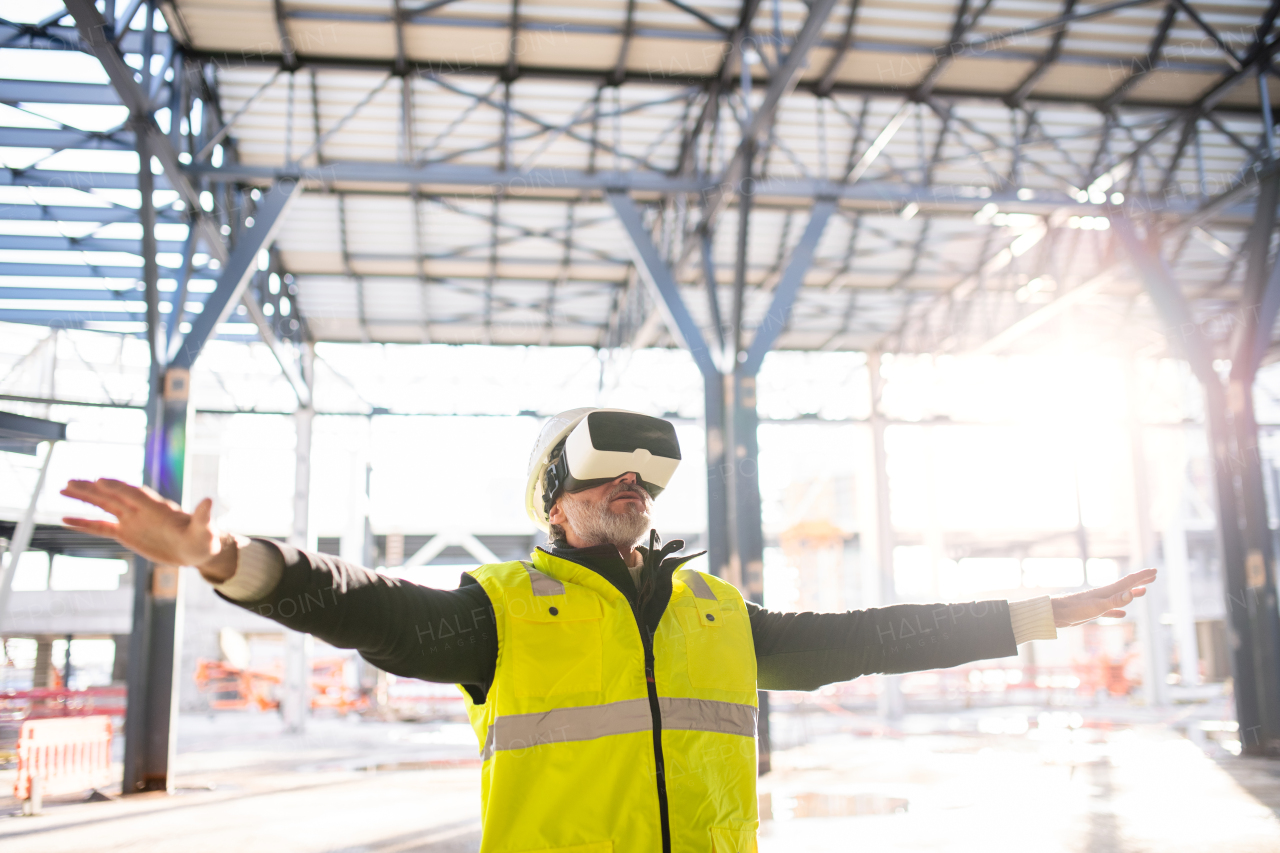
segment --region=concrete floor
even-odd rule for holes
[[[761,853],[845,851],[1016,851],[1020,853],[1177,853],[1181,851],[1280,852],[1280,761],[1236,759],[1203,734],[1197,719],[1220,719],[1221,708],[1199,707],[1152,715],[1126,708],[1040,717],[1039,709],[1017,708],[910,717],[898,731],[881,730],[874,719],[853,714],[777,719],[774,771],[761,781]],[[419,724],[316,720],[303,736],[283,734],[274,715],[225,714],[181,719],[176,795],[146,795],[88,804],[80,797],[51,800],[40,817],[20,817],[16,801],[0,799],[0,847],[5,853],[109,851],[384,853],[462,853],[479,849],[478,767],[469,728],[462,724]],[[0,773],[0,790],[11,791],[12,771]]]

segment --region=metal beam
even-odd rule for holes
[[[853,42],[853,37],[860,5],[860,0],[850,0],[850,9],[843,34],[840,40],[832,51],[827,66],[819,80],[813,88],[814,93],[820,97],[829,96],[835,85],[839,70]]]
[[[1172,272],[1160,257],[1151,251],[1138,235],[1131,220],[1125,212],[1117,210],[1110,218],[1112,227],[1125,251],[1142,278],[1146,291],[1169,329],[1179,330],[1178,345],[1195,374],[1206,385],[1219,383],[1219,379],[1213,367],[1213,356],[1203,335],[1198,334],[1198,326]]]
[[[52,222],[63,221],[106,223],[115,222],[138,222],[137,210],[121,207],[91,207],[64,205],[49,205],[2,203],[0,207],[0,220],[48,221]],[[157,221],[168,223],[185,224],[185,218],[175,211],[167,208],[156,210]],[[115,239],[89,238],[99,245],[114,245]],[[72,238],[39,238],[46,239],[70,240]],[[161,241],[161,245],[167,245],[169,241]],[[17,239],[28,240],[33,238],[22,237]]]
[[[47,236],[32,236],[0,235],[0,249],[58,251],[78,252],[89,251],[117,252],[138,255],[142,252],[141,240],[137,239],[98,238],[92,237],[78,238]],[[183,241],[163,241],[157,240],[156,245],[157,251],[169,253],[183,252]],[[0,220],[12,218],[0,213]],[[103,219],[90,221],[111,221]]]
[[[1155,129],[1097,180],[1107,175],[1118,176],[1127,173],[1135,162],[1142,156],[1170,130],[1181,123],[1206,116],[1218,106],[1246,76],[1253,74],[1255,64],[1260,64],[1264,70],[1269,66],[1272,55],[1280,45],[1280,36],[1265,41],[1261,41],[1268,31],[1262,30],[1257,46],[1246,59],[1244,68],[1224,76],[1193,103],[1181,108],[1162,125]]]
[[[962,0],[957,11],[948,42],[929,70],[924,76],[913,92],[913,99],[921,99],[931,96],[939,79],[956,55],[951,50],[962,45],[961,39],[972,29],[991,4],[992,0],[986,0],[979,9],[972,9],[971,0]]]
[[[100,84],[24,80],[18,79],[0,79],[0,95],[5,103],[18,103],[25,102],[66,104],[117,105],[121,103],[118,95],[110,85]]]
[[[1118,270],[1113,267],[1099,273],[1050,302],[1041,306],[1021,318],[974,349],[973,354],[992,354],[1000,352],[1016,341],[1052,320],[1068,308],[1081,303],[1098,294],[1116,279]]]
[[[1067,26],[1064,24],[1054,32],[1049,48],[1043,57],[1025,77],[1014,92],[1008,96],[1007,103],[1014,107],[1021,107],[1039,82],[1048,71],[1051,65],[1059,59],[1063,42],[1067,33]],[[1063,7],[1062,16],[1067,18],[1073,11],[1077,0],[1065,0]]]
[[[1280,174],[1272,174],[1260,182],[1257,216],[1246,241],[1247,267],[1244,289],[1241,295],[1241,307],[1245,309],[1241,323],[1237,329],[1239,336],[1234,349],[1231,372],[1234,379],[1248,377],[1249,387],[1253,384],[1253,377],[1269,345],[1280,305],[1280,263],[1272,265],[1270,261],[1272,238],[1276,223],[1276,207],[1280,199]]]
[[[679,0],[664,0],[669,4],[679,9],[696,18],[718,32],[727,35],[731,32],[730,28],[719,23],[705,13],[693,6],[685,4]]]
[[[351,57],[314,55],[299,57],[300,68],[387,72],[395,70],[392,60]],[[623,82],[652,86],[706,87],[719,75],[688,73],[661,73],[648,70],[628,70]],[[285,59],[279,54],[248,55],[200,51],[187,52],[189,58],[224,67],[280,68]],[[598,86],[605,82],[607,71],[560,66],[522,67],[519,72],[522,79],[584,81]],[[874,57],[890,53],[893,57],[885,62],[902,62],[901,55],[924,58],[936,56],[936,47],[880,42],[855,42],[850,48]],[[419,64],[424,72],[486,78],[501,77],[504,66],[490,64],[454,63],[446,60],[435,63],[428,61]],[[849,94],[901,98],[904,90],[894,84],[836,80],[827,94]],[[1004,93],[966,86],[958,81],[951,85],[933,88],[931,94],[975,103],[1003,103]],[[1112,57],[1069,53],[1059,58],[1060,65],[1095,69],[1114,69],[1117,61]],[[1029,101],[1097,107],[1096,98],[1068,92],[1035,94]],[[1162,66],[1168,70],[1211,74],[1223,71],[1224,64],[1209,62],[1171,61]],[[993,61],[1025,63],[1038,57],[1023,50],[984,49],[980,56]],[[1126,106],[1163,110],[1172,107],[1167,100],[1139,99],[1126,102]],[[1243,114],[1256,114],[1256,108],[1244,103],[1222,108]],[[802,82],[796,88],[816,92],[817,82]],[[755,81],[766,85],[768,79]]]
[[[195,164],[187,172],[221,182],[251,182],[263,185],[282,178],[293,178],[324,187],[345,183],[371,185],[422,186],[439,193],[442,187],[461,187],[484,190],[485,196],[502,192],[505,198],[556,197],[563,203],[568,192],[593,191],[603,193],[617,191],[663,194],[685,193],[709,196],[716,188],[714,181],[652,172],[592,172],[553,168],[538,168],[525,172],[480,166],[444,165],[417,166],[388,163],[347,161],[299,171],[280,167],[228,164],[218,168]],[[1065,208],[1078,215],[1104,215],[1108,206],[1081,202],[1061,191],[1037,190],[1035,199],[1019,200],[1014,189],[1002,190],[983,196],[974,187],[953,185],[913,186],[897,181],[860,181],[856,184],[814,179],[769,178],[753,180],[753,195],[756,206],[772,201],[789,206],[809,206],[804,200],[830,197],[895,217],[909,203],[918,204],[921,214],[950,211],[970,215],[988,204],[996,203],[1002,212],[1048,215]],[[1193,200],[1134,194],[1126,202],[1137,210],[1162,212],[1174,216],[1192,215],[1202,209]],[[1252,221],[1252,210],[1234,213],[1242,222]],[[1254,182],[1252,172],[1241,176],[1241,186]]]
[[[0,143],[7,147],[97,150],[133,150],[137,147],[134,133],[123,129],[107,132],[95,132],[66,128],[57,129],[49,128],[1,127],[0,132]]]
[[[140,266],[135,266],[38,263],[0,263],[0,276],[36,276],[102,278],[119,278],[134,281],[139,278]],[[161,275],[165,278],[175,278],[178,271],[172,268],[161,267]],[[201,274],[200,278],[208,278],[208,274]]]
[[[116,173],[99,171],[83,172],[37,169],[0,169],[0,186],[31,186],[69,188],[84,191],[97,188],[108,189],[136,189],[136,177],[131,173]],[[157,190],[173,189],[165,175],[155,175],[155,186]]]
[[[1141,65],[1132,68],[1130,75],[1113,89],[1111,93],[1102,101],[1101,108],[1108,113],[1125,100],[1126,95],[1133,87],[1155,69],[1177,14],[1177,4],[1172,2],[1166,6],[1165,11],[1149,46],[1147,55]]]
[[[193,321],[191,330],[184,339],[173,359],[172,365],[189,369],[207,341],[242,297],[249,280],[256,268],[258,252],[269,246],[284,219],[284,215],[300,194],[301,182],[292,180],[281,180],[262,196],[255,211],[254,223],[241,234],[221,272],[216,290],[206,299],[203,312]]]
[[[80,48],[81,37],[76,27],[51,25],[42,28],[44,36],[37,33],[28,25],[0,21],[0,39],[4,40],[3,47],[73,50]],[[123,53],[142,53],[143,32],[134,30],[122,32],[115,41],[116,47]],[[169,52],[172,40],[171,34],[167,32],[152,33],[154,51],[165,55]],[[31,39],[24,45],[19,41],[23,38]]]
[[[751,155],[760,141],[768,135],[781,100],[794,89],[807,63],[808,52],[820,40],[822,31],[837,0],[814,0],[807,18],[785,60],[773,75],[759,107],[753,112],[751,120],[720,181],[704,201],[704,216],[700,227],[704,230],[713,222],[726,203],[730,193],[737,193],[735,185],[744,174],[747,157]],[[691,243],[686,253],[692,253],[695,245]]]
[[[834,200],[824,199],[818,201],[813,208],[808,225],[792,252],[786,268],[775,289],[772,303],[758,327],[740,370],[751,375],[757,374],[765,357],[787,324],[795,299],[804,282],[806,274],[811,266],[815,250],[836,207]]]
[[[288,348],[276,335],[269,321],[254,295],[246,290],[241,297],[241,301],[264,343],[268,346],[297,397],[300,409],[306,409],[312,406],[311,392],[303,374]]]
[[[624,229],[636,268],[655,296],[660,310],[671,332],[690,352],[704,377],[714,376],[720,374],[699,328],[687,309],[671,271],[661,257],[644,225],[640,210],[625,190],[610,190],[607,195]]]
[[[121,101],[130,111],[136,132],[145,131],[150,154],[158,160],[171,185],[179,194],[202,234],[210,254],[222,260],[226,259],[226,247],[221,235],[210,218],[202,215],[198,191],[184,173],[176,152],[166,135],[160,129],[153,118],[151,97],[135,79],[135,70],[128,65],[112,40],[114,24],[105,20],[91,0],[66,0],[67,11],[74,17],[81,38],[93,55],[100,61]],[[149,169],[150,163],[144,160],[140,168]]]

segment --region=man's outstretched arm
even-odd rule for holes
[[[224,598],[291,628],[310,633],[335,646],[357,649],[365,659],[390,673],[432,681],[463,684],[477,701],[482,701],[492,680],[497,656],[497,640],[491,604],[479,584],[464,585],[460,590],[436,590],[382,575],[323,554],[313,554],[266,540],[251,540],[217,530],[211,522],[211,501],[205,499],[190,514],[150,490],[111,480],[71,481],[62,493],[98,506],[116,517],[114,522],[65,517],[67,527],[112,538],[155,563],[195,566]]]
[[[1156,579],[1154,568],[1130,574],[1111,585],[1062,596],[1044,596],[1024,601],[991,600],[949,604],[902,604],[841,613],[776,613],[749,605],[761,689],[807,690],[873,673],[900,673],[956,666],[973,661],[1017,655],[1017,645],[1030,640],[1057,638],[1057,629],[1080,624],[1102,616],[1117,617],[1126,615],[1122,607],[1146,593],[1145,585]]]

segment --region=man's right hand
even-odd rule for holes
[[[114,479],[99,479],[95,481],[71,480],[60,494],[89,503],[115,516],[115,522],[64,516],[63,523],[71,529],[111,538],[155,563],[196,566],[204,578],[212,583],[220,583],[231,578],[236,570],[238,551],[236,541],[232,535],[218,531],[211,523],[212,499],[205,498],[189,515],[179,505],[162,497],[149,488],[132,486]]]

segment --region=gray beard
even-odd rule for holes
[[[621,549],[630,549],[648,532],[651,522],[649,510],[650,499],[647,493],[643,493],[645,505],[642,509],[628,503],[625,513],[615,513],[610,510],[611,500],[627,489],[615,488],[601,501],[588,503],[577,500],[573,494],[565,494],[562,505],[570,525],[576,534],[590,545],[611,544]]]

